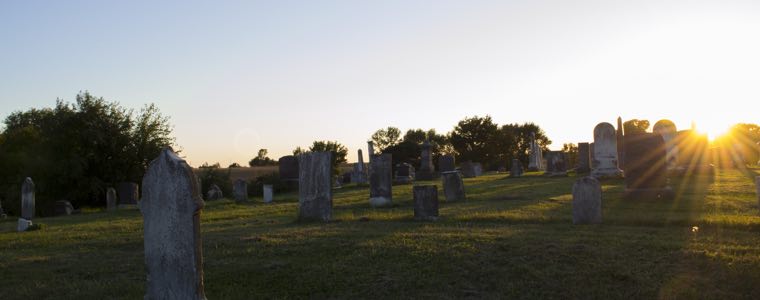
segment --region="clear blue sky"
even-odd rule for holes
[[[191,164],[246,162],[261,148],[268,148],[273,159],[288,153],[297,146],[307,146],[314,140],[336,140],[350,147],[350,161],[374,131],[390,125],[402,128],[433,128],[445,133],[466,116],[490,114],[498,124],[532,121],[546,129],[555,149],[567,142],[591,141],[593,127],[600,121],[614,122],[615,118],[671,119],[682,129],[692,122],[712,135],[737,122],[759,123],[760,63],[760,1],[374,1],[159,1],[5,1],[0,2],[0,119],[13,111],[54,105],[56,97],[71,101],[80,89],[136,109],[151,101],[172,119],[178,141]]]

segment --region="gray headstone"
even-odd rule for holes
[[[242,179],[238,179],[234,181],[233,186],[233,196],[236,202],[244,202],[248,200],[247,182]]]
[[[331,186],[332,176],[331,152],[309,152],[299,156],[299,220],[310,220],[329,221],[332,216],[332,190]]]
[[[529,160],[528,171],[535,171],[544,170],[543,160],[543,156],[541,148],[536,139],[535,133],[531,133],[531,138],[529,152]]]
[[[587,173],[591,171],[590,164],[590,144],[586,142],[578,143],[578,164],[576,167],[576,173]]]
[[[28,220],[32,220],[35,214],[35,186],[31,178],[27,177],[22,184],[22,193],[21,218]]]
[[[421,155],[420,168],[415,172],[416,180],[433,180],[435,176],[435,169],[433,163],[431,150],[432,146],[429,141],[425,141],[421,146]]]
[[[520,177],[523,175],[524,169],[523,171],[523,166],[520,160],[518,159],[512,159],[512,161],[510,171],[510,177]]]
[[[625,198],[647,198],[652,199],[673,197],[673,190],[668,186],[666,160],[666,150],[664,141],[660,135],[652,133],[636,133],[625,136],[625,151],[627,161],[625,181],[626,187],[624,195]]]
[[[368,147],[368,159],[370,163],[371,163],[375,156],[374,145],[373,141],[367,141]]]
[[[118,203],[117,194],[115,189],[111,187],[108,187],[106,193],[107,211],[115,211],[117,208]]]
[[[223,193],[219,186],[215,184],[211,184],[208,191],[207,192],[207,200],[211,201],[212,200],[218,200],[224,198]]]
[[[273,185],[269,184],[265,184],[264,186],[263,184],[263,202],[266,203],[272,203],[273,201]]]
[[[403,163],[396,165],[396,171],[394,179],[394,183],[405,184],[411,183],[414,180],[415,176],[415,171],[413,166],[407,163]]]
[[[136,205],[139,198],[139,187],[137,183],[127,182],[122,182],[118,184],[118,188],[117,190],[118,194],[119,204]]]
[[[366,184],[368,179],[367,178],[367,171],[364,165],[362,150],[358,149],[357,153],[358,157],[358,162],[354,164],[353,169],[350,175],[350,182],[358,184]]]
[[[622,175],[622,171],[618,166],[618,157],[617,140],[615,128],[609,123],[604,122],[598,124],[594,129],[594,160],[592,164],[594,168],[592,171],[591,175],[597,178],[608,177],[618,177]]]
[[[460,166],[461,175],[465,178],[472,178],[477,177],[476,167],[475,163],[473,163],[470,161],[464,161]]]
[[[597,224],[602,222],[602,192],[600,182],[592,177],[588,176],[579,179],[575,182],[572,188],[572,193],[573,197],[572,202],[573,224]]]
[[[463,181],[461,174],[457,171],[451,171],[449,172],[442,172],[441,175],[443,188],[445,197],[447,202],[465,201],[466,199]]]
[[[370,164],[370,197],[369,201],[371,206],[376,207],[382,207],[392,205],[392,154],[382,154],[380,155],[376,155]]]
[[[65,216],[70,215],[74,212],[74,208],[72,204],[68,201],[64,200],[59,200],[55,202],[54,211],[54,215],[57,216]]]
[[[667,169],[674,169],[677,167],[678,159],[678,148],[676,144],[676,139],[677,130],[676,126],[672,121],[665,119],[657,121],[653,127],[653,132],[658,134],[664,139],[666,149],[666,153]]]
[[[473,164],[473,171],[476,177],[479,176],[481,176],[483,173],[483,168],[481,163],[476,163],[478,162],[474,163]]]
[[[550,176],[567,176],[567,171],[565,153],[562,151],[550,151],[546,153],[546,158],[547,162],[545,175]]]
[[[438,205],[439,207],[437,188],[435,185],[427,185],[423,186],[413,186],[414,210],[414,220],[432,221],[437,219],[439,215],[438,210]]]
[[[289,154],[288,156],[284,156],[279,159],[278,162],[280,179],[284,181],[298,181],[299,177],[299,165],[298,158]]]
[[[456,170],[455,157],[452,155],[444,155],[440,157],[438,162],[439,168],[438,168],[440,172],[447,172],[454,171]]]
[[[190,166],[169,149],[164,149],[158,157],[149,164],[142,183],[142,199],[140,204],[144,225],[144,248],[147,277],[145,299],[205,299],[203,277],[202,240],[200,234],[200,213],[204,206],[199,190],[198,183]]]

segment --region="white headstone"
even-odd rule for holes
[[[593,160],[592,164],[593,168],[591,175],[598,178],[603,177],[616,177],[622,175],[622,171],[618,166],[618,159],[617,138],[615,128],[609,123],[604,122],[598,124],[594,129],[594,135]]]
[[[266,203],[272,203],[273,201],[273,185],[269,184],[265,184],[264,186],[263,184],[263,201]]]

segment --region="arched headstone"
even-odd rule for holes
[[[592,176],[597,178],[604,177],[614,177],[621,176],[622,172],[618,165],[618,157],[617,140],[615,128],[609,123],[604,122],[598,124],[594,129],[594,147],[593,164]]]

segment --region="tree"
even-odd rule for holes
[[[473,116],[475,117],[466,118],[459,122],[450,134],[449,140],[454,149],[459,154],[458,161],[469,161],[480,162],[486,165],[494,163],[498,160],[498,153],[500,150],[495,142],[498,137],[498,125],[493,122],[490,116],[483,117]]]
[[[308,152],[299,146],[292,151],[292,152],[294,156],[297,156],[306,152]]]
[[[562,151],[566,153],[566,157],[567,161],[565,162],[568,169],[575,168],[576,165],[577,167],[578,155],[578,148],[576,144],[570,143],[565,143],[567,144],[563,144],[563,146]]]
[[[394,127],[388,127],[385,129],[381,129],[377,131],[372,135],[371,139],[377,149],[377,151],[382,152],[387,148],[395,145],[401,142],[401,132],[398,128]]]
[[[278,163],[272,159],[268,157],[267,158],[268,150],[266,149],[259,149],[258,152],[257,156],[249,161],[249,166],[253,167],[254,166],[259,166],[274,165]]]
[[[331,152],[332,156],[331,163],[334,175],[336,176],[340,174],[339,166],[344,163],[347,162],[346,157],[348,153],[348,149],[336,141],[314,141],[308,152]],[[302,149],[301,147],[297,147],[293,152],[296,156],[307,152]]]
[[[626,135],[633,134],[646,133],[651,123],[647,120],[632,119],[627,121],[623,123],[624,133]]]
[[[537,142],[542,151],[548,151],[548,146],[552,143],[545,133],[537,124],[528,122],[530,123],[518,124],[509,124],[501,126],[501,138],[507,145],[501,146],[509,151],[506,158],[506,161],[510,161],[515,158],[521,161],[524,166],[528,165],[529,161],[531,138],[531,134],[534,134]]]
[[[229,168],[239,168],[243,167],[239,164],[240,163],[235,162],[231,163],[228,167]]]
[[[745,161],[753,164],[758,162],[760,151],[760,125],[749,123],[740,123],[731,127],[729,131],[724,135],[715,139],[713,143],[723,149],[733,149],[727,153],[733,153],[733,155],[740,155],[745,158]]]

